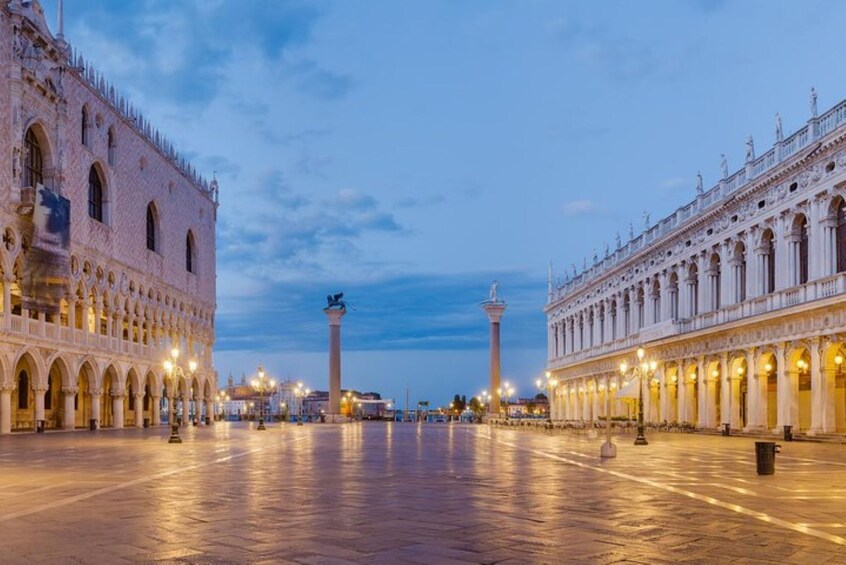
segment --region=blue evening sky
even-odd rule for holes
[[[781,112],[786,136],[809,118],[809,87],[816,86],[821,112],[845,96],[842,35],[846,4],[834,1],[627,1],[417,2],[407,1],[149,0],[128,2],[65,0],[66,37],[209,176],[216,170],[221,187],[218,233],[218,300],[215,363],[220,376],[250,374],[261,361],[272,375],[304,379],[313,389],[328,387],[326,294],[343,290],[355,308],[343,320],[343,386],[378,391],[404,402],[406,384],[413,398],[447,403],[456,392],[470,396],[485,388],[488,378],[488,323],[479,306],[494,278],[509,306],[502,324],[504,377],[516,382],[519,395],[530,395],[546,361],[545,305],[547,265],[551,259],[557,276],[627,233],[629,223],[642,230],[644,210],[656,220],[695,197],[695,174],[701,169],[707,189],[718,181],[720,154],[725,152],[732,172],[743,164],[745,137],[752,134],[759,155],[774,141],[774,113]],[[51,23],[55,21],[55,0],[42,0]]]

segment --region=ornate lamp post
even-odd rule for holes
[[[298,420],[297,425],[302,427],[303,423],[303,410],[304,398],[308,396],[311,392],[309,388],[303,389],[303,382],[298,382],[297,386],[294,392],[298,400]]]
[[[547,421],[552,423],[552,412],[554,392],[558,385],[558,381],[557,378],[553,378],[551,372],[547,371],[545,373],[546,380],[538,379],[536,381],[536,387],[542,392],[546,392],[547,396],[547,404],[548,416]]]
[[[197,363],[193,360],[189,361],[189,369],[187,373],[184,370],[177,362],[180,352],[178,348],[171,349],[171,358],[164,361],[163,364],[165,371],[165,379],[170,383],[173,396],[169,401],[169,416],[171,428],[171,435],[167,443],[182,443],[179,433],[179,425],[176,417],[175,404],[174,400],[179,387],[180,379],[190,379],[196,371],[197,367]]]
[[[632,377],[638,379],[638,417],[637,436],[633,445],[648,445],[644,432],[643,407],[642,391],[643,387],[643,378],[651,379],[657,369],[657,361],[645,361],[645,349],[641,347],[637,349],[638,363],[632,367]],[[620,364],[620,374],[625,377],[629,367],[625,361]]]
[[[506,421],[508,418],[508,406],[509,398],[514,395],[515,389],[506,381],[503,387],[497,389],[497,393],[499,397],[503,399],[504,411]]]
[[[229,395],[224,391],[219,391],[216,396],[217,402],[219,406],[218,419],[219,420],[223,419],[224,420],[226,419],[225,408],[225,402],[228,402],[230,399]]]
[[[256,430],[266,430],[264,423],[264,394],[271,391],[275,386],[275,381],[267,376],[261,365],[258,366],[257,378],[252,381],[252,386],[260,395],[260,409],[259,424]]]

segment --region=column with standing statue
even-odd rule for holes
[[[499,394],[501,374],[500,363],[500,322],[506,308],[506,302],[498,296],[498,281],[493,281],[490,288],[489,299],[482,302],[482,307],[488,317],[490,324],[490,382],[491,398],[488,413],[488,417],[498,417],[500,410],[500,398]]]

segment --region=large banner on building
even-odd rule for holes
[[[33,311],[55,314],[59,312],[60,300],[66,297],[69,279],[70,215],[70,200],[40,185],[36,189],[35,202],[33,212],[33,237],[24,263],[23,284],[23,307]]]

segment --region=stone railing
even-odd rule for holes
[[[795,287],[780,290],[739,303],[727,305],[715,311],[705,312],[688,319],[668,320],[647,326],[628,336],[596,346],[550,359],[548,363],[548,368],[558,368],[571,365],[619,351],[634,349],[646,343],[710,328],[825,298],[846,293],[846,273],[839,273]]]
[[[548,297],[550,303],[558,300],[588,284],[598,276],[621,263],[646,246],[668,234],[681,228],[701,212],[721,202],[754,179],[769,171],[804,148],[846,123],[846,101],[845,99],[820,116],[812,119],[805,126],[782,141],[778,142],[766,152],[738,171],[722,180],[688,204],[677,209],[674,213],[658,222],[603,258],[597,258],[593,265],[563,282],[559,282]],[[747,166],[751,175],[747,177]]]

